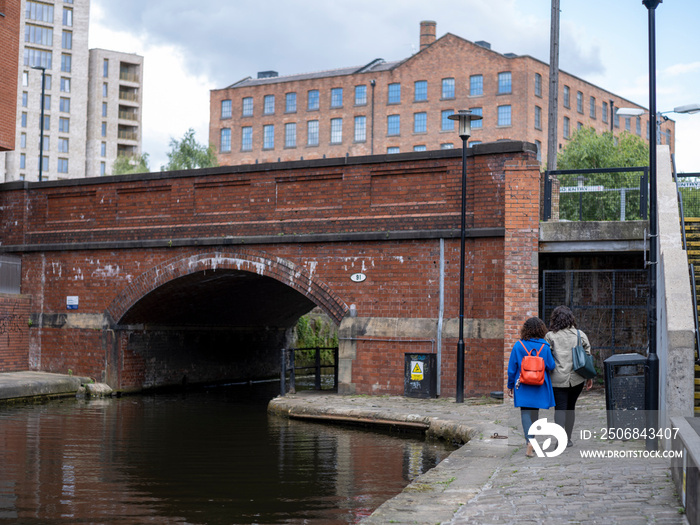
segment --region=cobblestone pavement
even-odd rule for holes
[[[347,418],[405,422],[430,426],[429,432],[444,437],[468,436],[470,440],[432,470],[413,481],[402,493],[388,501],[362,522],[366,525],[391,523],[460,525],[469,524],[648,524],[687,524],[671,478],[668,459],[630,456],[645,456],[645,442],[640,440],[610,441],[597,438],[581,439],[580,430],[596,432],[608,425],[602,390],[583,393],[577,407],[574,445],[557,457],[527,458],[518,409],[513,409],[511,399],[501,404],[488,399],[468,400],[458,406],[453,399],[424,400],[401,397],[339,396],[331,394],[299,394],[271,401],[271,411],[291,417],[312,417],[322,419]],[[553,421],[553,410],[540,411],[540,417]],[[582,452],[607,455],[599,458],[582,457]]]

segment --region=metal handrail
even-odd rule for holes
[[[339,348],[336,346],[333,347],[320,347],[281,349],[281,356],[280,379],[280,395],[284,396],[287,392],[286,380],[287,372],[289,372],[289,393],[296,393],[296,370],[315,370],[315,390],[322,390],[321,385],[321,368],[334,368],[334,389],[338,388],[338,362]],[[295,353],[299,351],[308,351],[312,349],[315,353],[315,362],[313,366],[297,367],[295,363]],[[333,350],[333,364],[329,365],[321,365],[321,350]]]

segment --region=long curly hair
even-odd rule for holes
[[[547,329],[545,323],[541,319],[536,317],[533,317],[526,320],[523,325],[520,332],[520,336],[522,340],[526,340],[543,338],[547,334]]]
[[[575,318],[572,311],[567,306],[557,306],[552,312],[550,319],[549,329],[554,332],[571,327],[577,328]]]

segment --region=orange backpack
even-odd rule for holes
[[[545,373],[545,366],[544,359],[539,355],[545,344],[544,342],[535,355],[533,355],[536,350],[528,351],[528,350],[521,340],[520,342],[527,354],[522,360],[521,364],[520,383],[530,385],[541,385],[544,383]]]

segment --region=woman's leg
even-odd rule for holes
[[[521,420],[522,422],[524,435],[527,443],[529,443],[529,439],[534,436],[528,433],[531,426],[539,417],[539,409],[535,408],[521,407]]]
[[[569,388],[566,410],[565,428],[569,440],[571,441],[575,419],[575,407],[577,400],[583,389],[585,382]]]
[[[564,428],[566,428],[567,411],[568,410],[569,388],[554,387],[553,390],[555,401],[555,423]]]

